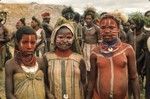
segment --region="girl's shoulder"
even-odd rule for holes
[[[69,59],[74,60],[79,62],[81,62],[79,61],[83,59],[83,55],[76,53],[72,53],[69,57]]]

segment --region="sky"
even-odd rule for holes
[[[98,12],[106,11],[110,11],[117,10],[117,9],[128,13],[133,12],[147,12],[145,11],[150,10],[150,0],[0,0],[0,3],[27,3],[36,2],[40,4],[50,4],[63,5],[72,6],[74,10],[80,12],[78,13],[82,13],[85,9],[86,7],[91,6],[95,7],[96,8]]]

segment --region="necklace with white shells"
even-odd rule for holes
[[[122,44],[120,41],[118,41],[114,44],[112,45],[104,44],[103,41],[100,45],[100,52],[107,54],[108,53],[112,53],[118,50]]]

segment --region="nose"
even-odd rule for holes
[[[32,48],[31,43],[28,43],[27,48],[28,50],[32,50]]]
[[[109,34],[111,31],[109,28],[106,28],[105,31],[105,33]]]
[[[63,38],[62,42],[65,43],[67,42],[67,39],[65,38]]]

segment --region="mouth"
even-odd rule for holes
[[[65,50],[66,49],[70,48],[71,46],[71,44],[59,44],[58,47]]]
[[[103,35],[103,38],[112,38],[114,36],[110,35]]]

